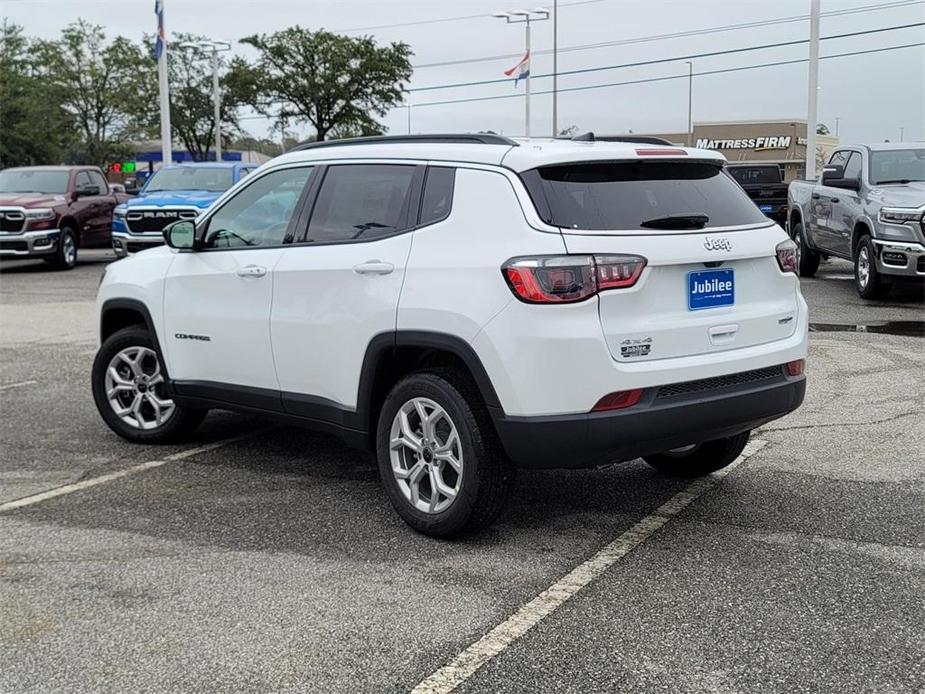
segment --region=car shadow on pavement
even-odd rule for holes
[[[276,428],[251,439],[96,487],[35,505],[16,513],[20,520],[141,535],[171,543],[179,542],[238,551],[281,551],[321,558],[362,557],[365,561],[385,560],[409,547],[440,555],[464,554],[484,548],[529,543],[533,551],[579,556],[595,549],[663,503],[689,483],[660,476],[639,460],[596,470],[520,471],[509,503],[495,524],[478,534],[451,543],[416,534],[401,521],[391,508],[370,455],[347,448],[335,439],[292,428]]]

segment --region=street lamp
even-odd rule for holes
[[[492,17],[504,19],[509,24],[525,24],[525,52],[528,60],[531,56],[531,23],[550,19],[550,10],[543,8],[494,13]],[[528,66],[525,89],[525,137],[530,138],[530,71]]]
[[[205,40],[204,41],[180,43],[180,47],[205,52],[211,51],[211,60],[212,66],[215,142],[216,162],[222,161],[221,133],[221,94],[219,82],[219,73],[218,52],[230,50],[231,46],[229,42]]]
[[[687,136],[686,146],[691,147],[693,139],[692,136],[693,131],[692,128],[692,88],[693,66],[692,61],[684,61],[689,67],[689,76],[688,113]]]

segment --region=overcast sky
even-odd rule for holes
[[[606,42],[624,44],[579,50],[559,50],[559,72],[669,58],[680,60],[646,66],[605,70],[559,77],[559,90],[682,75],[679,79],[559,93],[559,124],[602,133],[685,131],[687,116],[687,68],[683,56],[769,44],[776,47],[721,56],[694,58],[693,113],[695,122],[806,118],[807,63],[700,76],[696,73],[807,58],[808,45],[777,46],[784,42],[809,38],[809,21],[804,20],[632,43],[628,40],[809,15],[810,0],[559,0],[559,49]],[[412,88],[503,78],[503,71],[517,63],[520,56],[431,68],[427,64],[523,53],[524,28],[490,16],[493,12],[523,8],[522,0],[378,0],[165,0],[166,30],[198,33],[235,42],[244,35],[276,31],[292,25],[371,35],[379,42],[406,41],[414,51]],[[834,131],[837,116],[842,142],[896,141],[904,127],[906,140],[925,140],[925,45],[899,50],[823,60],[820,65],[819,118]],[[514,135],[524,133],[523,84],[504,83],[412,92],[412,132],[495,130]],[[104,26],[108,32],[138,39],[155,29],[154,0],[0,0],[0,12],[31,35],[52,38],[67,24],[81,18]],[[925,21],[925,0],[822,0],[822,37]],[[821,56],[925,42],[925,26],[822,41]],[[532,80],[533,135],[551,134],[551,96],[535,94],[552,88],[551,78]],[[534,24],[532,74],[541,75],[551,72],[552,56],[536,54],[552,47],[552,20]],[[407,133],[409,112],[403,107],[390,113],[384,121],[390,133]],[[241,124],[254,135],[266,135],[267,122],[250,118]],[[437,105],[432,102],[514,94],[515,98]],[[235,45],[235,51],[248,56],[249,48]],[[539,1],[526,7],[552,7]],[[297,134],[303,137],[310,131],[303,125]]]

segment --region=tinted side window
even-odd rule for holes
[[[844,179],[850,179],[859,180],[862,167],[862,158],[860,154],[856,152],[853,152],[850,157],[844,171]]]
[[[100,173],[95,171],[90,171],[88,172],[91,184],[99,186],[101,194],[107,194],[108,190],[108,185],[106,181]]]
[[[444,220],[449,216],[452,205],[456,169],[448,167],[429,167],[426,176],[422,198],[420,224],[425,225]]]
[[[311,166],[281,170],[264,175],[229,199],[209,220],[205,240],[206,248],[232,248],[262,246],[275,246],[283,243],[290,221],[312,169]]]
[[[836,166],[845,166],[847,162],[849,156],[851,152],[843,150],[843,151],[834,152],[829,161],[829,165]]]
[[[411,225],[407,222],[415,165],[352,165],[335,165],[328,168],[319,192],[310,220],[306,241],[310,243],[332,243],[356,240],[365,241],[392,235]]]

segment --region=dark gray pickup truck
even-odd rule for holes
[[[819,181],[792,181],[788,190],[788,230],[798,245],[800,275],[811,276],[816,272],[822,254],[832,255],[853,261],[856,290],[863,299],[875,299],[885,297],[894,281],[925,279],[925,143],[885,143],[881,144],[841,147],[833,153]]]
[[[764,214],[775,221],[782,227],[786,226],[788,206],[788,186],[783,180],[781,169],[777,164],[739,163],[729,163],[726,168],[732,176],[736,180]]]

